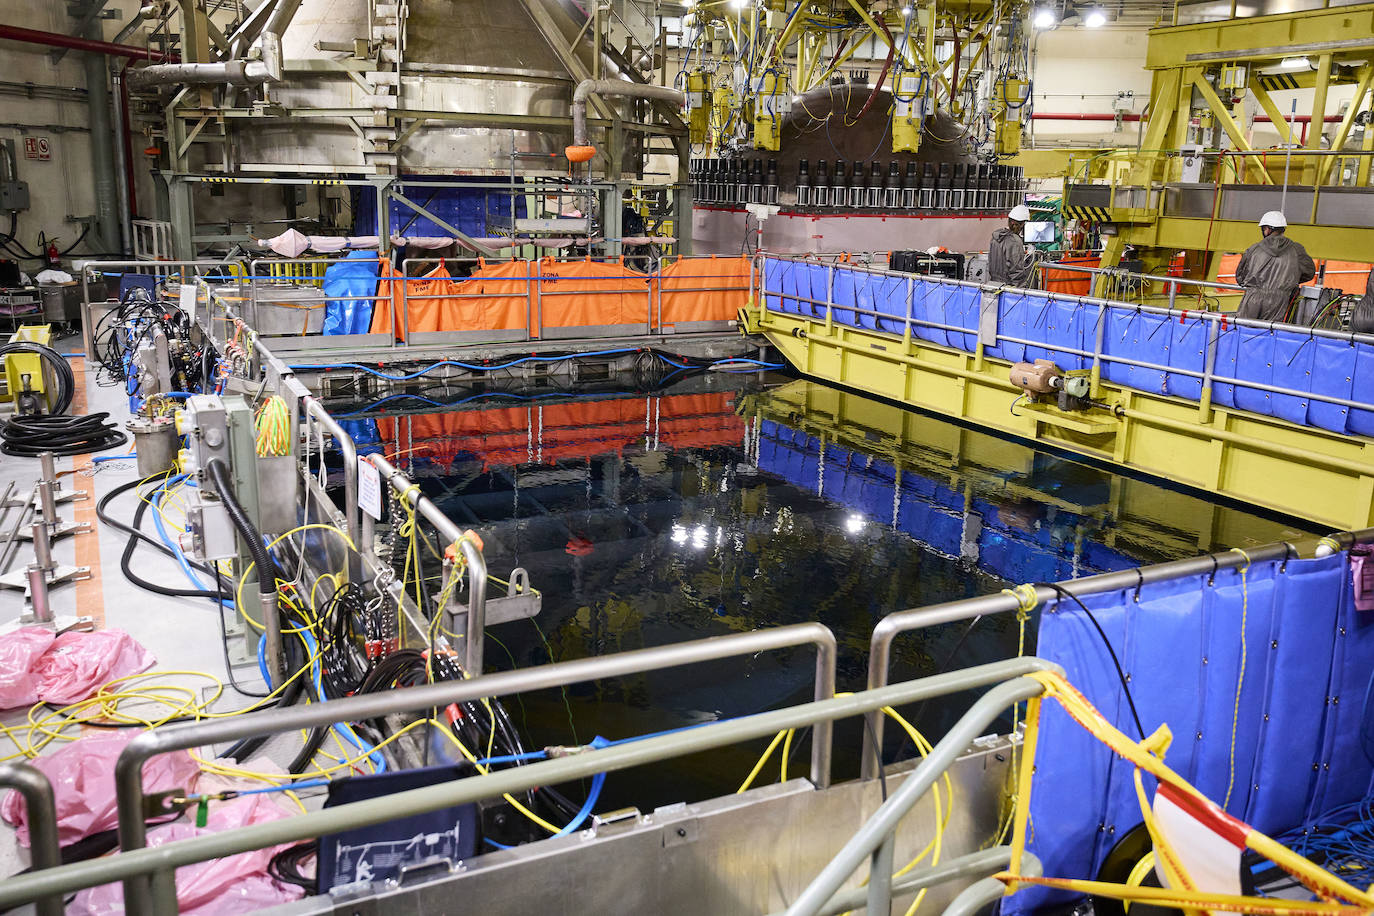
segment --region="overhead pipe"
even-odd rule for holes
[[[573,143],[564,150],[567,158],[574,162],[586,162],[596,154],[596,147],[589,145],[586,118],[587,99],[594,93],[603,96],[618,96],[661,100],[675,103],[680,106],[686,102],[685,92],[662,86],[643,84],[620,80],[603,80],[587,79],[580,82],[574,91],[571,110],[573,125]]]
[[[179,56],[144,48],[99,40],[0,24],[0,39],[4,39],[28,43],[128,58],[172,62],[180,60]]]
[[[284,66],[281,48],[281,36],[301,5],[301,0],[279,0],[263,29],[261,38],[262,60],[233,59],[228,61],[167,64],[147,67],[128,73],[128,85],[133,88],[172,85],[229,85],[239,87],[255,86],[270,81],[278,81],[282,78]]]
[[[258,85],[272,78],[266,64],[260,61],[235,60],[224,62],[189,63],[166,64],[146,67],[128,71],[127,78],[128,87],[135,89],[171,85],[187,84],[192,85],[225,84],[241,87]]]
[[[1032,120],[1110,122],[1116,120],[1116,115],[1108,113],[1046,113],[1036,112],[1031,115]],[[1142,114],[1122,114],[1120,119],[1126,122],[1139,122],[1142,118]],[[1312,116],[1298,115],[1291,119],[1297,123],[1308,123],[1312,120]],[[1266,115],[1257,115],[1253,120],[1258,123],[1272,123],[1272,119]],[[1324,118],[1325,123],[1339,123],[1343,119],[1338,115],[1331,115]],[[1284,118],[1285,122],[1290,119]]]

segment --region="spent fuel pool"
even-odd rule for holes
[[[382,406],[332,404],[363,452],[385,452],[458,526],[480,532],[490,573],[503,578],[520,566],[543,597],[539,616],[489,626],[485,662],[488,671],[531,666],[806,621],[826,624],[838,639],[838,691],[863,689],[870,635],[877,622],[893,611],[993,593],[1019,583],[1060,580],[1292,537],[1309,529],[1301,522],[1219,502],[1151,480],[1121,474],[812,381],[770,373],[706,373],[646,392],[607,385],[519,399],[493,394],[441,410],[442,396],[390,396]],[[530,748],[630,737],[746,715],[812,699],[815,650],[802,647],[509,697],[506,706]],[[653,807],[735,792],[767,743],[755,742],[613,775],[607,780],[597,808]],[[1022,635],[1014,615],[1001,615],[900,636],[893,647],[893,682],[1014,656]],[[972,695],[943,698],[908,710],[921,732],[935,741],[968,706]],[[835,776],[840,780],[858,773],[861,723],[836,723]],[[886,731],[887,762],[915,753],[898,728]],[[809,740],[793,741],[788,776],[808,772]],[[780,778],[777,753],[758,781]],[[1026,652],[1033,652],[1035,617],[1025,627]]]

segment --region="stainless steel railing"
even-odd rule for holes
[[[830,630],[819,623],[804,623],[568,662],[319,703],[266,710],[211,722],[172,725],[140,733],[130,741],[116,762],[115,775],[122,857],[146,845],[148,811],[142,776],[144,762],[160,754],[224,742],[429,709],[459,703],[805,645],[817,647],[814,700],[819,703],[834,698],[837,644]],[[413,798],[389,795],[380,806],[361,808],[351,805],[290,819],[294,840],[271,840],[260,845],[290,842],[345,828],[335,819],[340,811],[349,811],[359,826],[461,803],[452,800],[431,804],[437,790],[428,788]],[[832,749],[832,720],[840,715],[807,720],[800,725],[815,723],[810,777],[818,787],[829,786]],[[131,912],[150,912],[152,888],[141,877],[157,869],[133,870],[118,876],[125,880],[125,897]],[[549,777],[515,789],[478,789],[466,802],[563,780]],[[688,744],[703,728],[666,737]],[[688,752],[671,741],[661,747],[669,757]],[[5,903],[12,881],[0,886],[0,907]],[[766,728],[720,744],[778,731]],[[397,807],[402,801],[419,802],[413,810]],[[504,772],[480,779],[510,779]],[[235,852],[262,847],[251,844],[238,846]],[[638,749],[645,741],[612,750]],[[475,780],[461,780],[450,785],[466,786]],[[581,754],[569,759],[587,760],[593,754]],[[644,757],[635,762],[648,762],[665,757]],[[585,776],[602,770],[579,771]]]
[[[1007,709],[1019,702],[1043,694],[1043,685],[1033,678],[1022,676],[998,684],[981,697],[954,725],[906,779],[786,910],[784,916],[813,916],[834,910],[828,904],[854,872],[866,859],[870,864],[865,906],[869,914],[890,914],[894,890],[893,877],[896,830],[901,821],[963,752]],[[1058,666],[1036,659],[1045,670],[1063,671]]]
[[[31,871],[35,873],[62,865],[53,787],[47,777],[37,769],[25,763],[0,763],[0,788],[9,788],[19,792],[24,801],[30,837]],[[45,894],[33,898],[38,916],[62,916],[65,910],[61,894]]]
[[[993,721],[1006,704],[1033,694],[1040,686],[1023,675],[1057,667],[1027,656],[840,697],[819,697],[812,702],[477,776],[154,847],[126,843],[121,855],[47,869],[0,882],[0,908],[115,881],[124,881],[127,911],[157,915],[176,913],[174,869],[194,863],[352,829],[512,793],[675,758],[812,725],[816,751],[827,768],[831,725],[835,720],[967,690],[1000,685],[963,722],[960,736],[949,735],[903,786],[928,786],[968,745],[952,751],[961,736],[977,737],[979,720]],[[830,633],[818,624],[806,624],[491,675],[487,677],[300,707],[266,711],[217,722],[169,726],[137,735],[121,757],[115,774],[120,793],[121,838],[142,832],[144,816],[139,775],[142,763],[155,753],[251,735],[282,732],[330,721],[387,714],[396,703],[396,696],[410,696],[412,708],[474,700],[644,670],[643,665],[684,664],[813,641],[800,628],[819,638]],[[823,787],[824,778],[813,753],[812,781]],[[891,809],[873,830],[888,828]],[[833,642],[823,641],[829,658],[833,662]],[[125,792],[138,793],[133,804],[126,800]],[[920,875],[934,884],[940,875]],[[731,645],[728,656],[715,646]],[[995,867],[993,862],[981,862],[979,869]]]

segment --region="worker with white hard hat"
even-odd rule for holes
[[[1260,218],[1259,225],[1263,238],[1244,252],[1236,270],[1236,283],[1245,289],[1238,311],[1238,317],[1266,321],[1284,321],[1300,285],[1312,279],[1315,274],[1315,264],[1302,245],[1286,237],[1287,220],[1281,212],[1269,211]]]
[[[1031,254],[1023,240],[1024,226],[1031,216],[1027,206],[1017,205],[1008,213],[1008,224],[995,232],[990,242],[988,257],[988,275],[990,282],[1019,287],[1028,287],[1033,271],[1033,262]]]

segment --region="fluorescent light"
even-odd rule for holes
[[[1038,29],[1046,29],[1053,28],[1058,22],[1058,17],[1056,12],[1052,8],[1043,6],[1035,9],[1032,20],[1033,26]]]
[[[741,10],[747,5],[747,0],[733,0],[733,5],[737,10]]]
[[[1311,65],[1310,59],[1305,56],[1283,58],[1279,66],[1281,69],[1290,70],[1310,69]]]
[[[901,12],[904,17],[910,17],[913,11],[911,6],[907,5],[902,7]]]
[[[1100,7],[1090,7],[1083,15],[1083,25],[1088,28],[1098,28],[1104,25],[1107,21],[1107,16],[1105,11]]]

